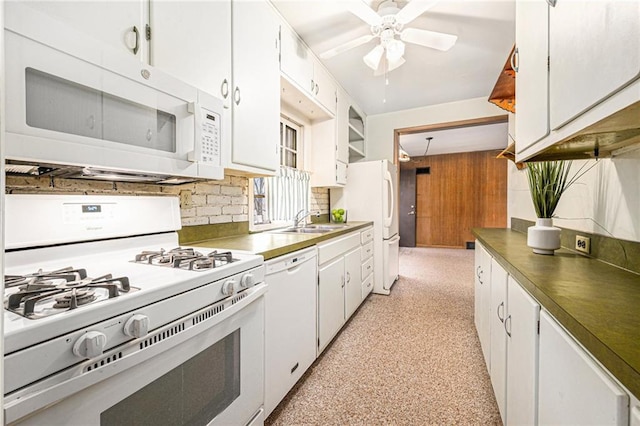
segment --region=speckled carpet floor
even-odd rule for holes
[[[390,296],[371,294],[336,338],[264,423],[270,425],[501,425],[500,418],[474,326],[473,250],[417,248],[400,248],[400,279],[394,284]]]

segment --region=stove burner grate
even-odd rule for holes
[[[24,275],[5,275],[4,280],[4,284],[5,288],[9,288],[18,286],[34,284],[40,284],[45,280],[62,280],[68,282],[82,280],[87,278],[87,274],[85,269],[75,269],[71,267],[68,267],[49,272],[44,272],[41,268],[35,273]]]
[[[51,305],[52,309],[58,311],[75,309],[80,306],[86,305],[97,300],[96,290],[101,288],[104,295],[103,299],[114,298],[137,288],[131,286],[127,277],[114,278],[109,274],[96,278],[86,278],[86,272],[79,274],[72,280],[60,279],[58,274],[37,272],[39,273],[26,275],[17,291],[7,296],[5,305],[7,309],[25,317],[34,319],[42,317],[37,308],[46,304]],[[65,277],[70,277],[69,271],[77,271],[70,268],[64,268]],[[15,283],[12,287],[19,285]]]
[[[136,255],[134,262],[139,263],[197,271],[202,271],[211,269],[231,263],[237,260],[233,258],[232,253],[228,251],[223,252],[213,251],[205,255],[191,248],[185,248],[179,247],[168,251],[161,249],[158,251],[144,251]]]

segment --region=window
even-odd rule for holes
[[[252,230],[261,230],[284,226],[290,223],[299,210],[309,208],[310,177],[309,173],[298,169],[302,164],[302,142],[303,128],[296,123],[282,116],[280,126],[280,169],[275,177],[252,178],[250,197],[250,225]]]

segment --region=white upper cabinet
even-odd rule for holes
[[[319,61],[291,28],[287,24],[282,24],[280,32],[281,44],[281,71],[290,81],[294,82],[305,95],[324,107],[331,116],[336,114],[336,94],[337,86],[330,73],[328,73]],[[308,118],[315,119],[316,117],[310,113],[307,113]]]
[[[278,17],[270,4],[265,0],[259,1],[232,1],[233,30],[232,35],[233,69],[232,101],[233,105],[233,140],[229,168],[256,173],[274,173],[279,167],[280,76],[279,57],[279,39],[280,23]]]
[[[337,86],[331,75],[321,64],[319,60],[314,57],[313,64],[313,94],[318,102],[326,108],[330,112],[335,115],[337,107]]]
[[[548,53],[548,12],[549,6],[545,0],[517,0],[516,5],[516,47],[512,61],[517,71],[516,84],[516,101],[515,129],[518,151],[522,151],[549,134],[548,103],[548,82],[549,78],[547,69]]]
[[[337,135],[336,158],[339,161],[345,164],[349,162],[349,110],[351,103],[351,101],[348,95],[342,88],[338,88],[337,93]]]
[[[550,9],[550,109],[551,129],[557,129],[620,89],[640,75],[640,1],[583,1],[559,0],[554,8]]]
[[[640,100],[640,2],[609,0],[594,1],[560,0],[552,7],[543,0],[518,0],[516,4],[516,43],[515,64],[517,69],[516,86],[516,160],[521,161],[532,158],[556,144],[580,137],[575,143],[552,148],[558,155],[567,158],[582,158],[586,155],[596,156],[606,154],[634,141],[633,137],[623,132],[637,127],[637,106]],[[608,132],[607,137],[590,136]]]
[[[138,57],[141,61],[148,62],[148,44],[146,38],[146,29],[148,4],[147,0],[111,1],[59,1],[30,1],[25,3],[70,26],[133,56]]]
[[[231,33],[231,1],[180,1],[152,0],[150,6],[150,21],[153,31],[151,50],[151,64],[160,68],[190,84],[215,96],[225,100],[225,107],[230,108],[231,62],[231,44],[229,40]]]

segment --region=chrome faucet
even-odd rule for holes
[[[294,220],[293,227],[296,228],[300,226],[300,222],[304,220],[307,217],[313,214],[317,217],[321,216],[320,215],[320,211],[315,212],[308,211],[305,209],[301,209],[301,210],[297,212],[294,218]]]

